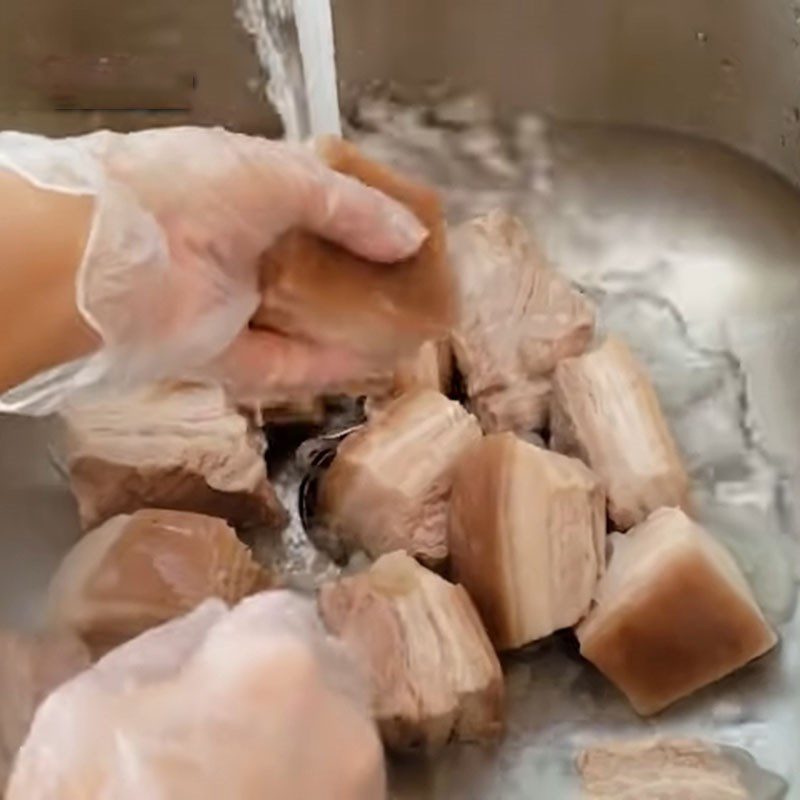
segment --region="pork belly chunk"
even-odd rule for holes
[[[592,341],[594,329],[594,309],[592,303],[546,263],[536,244],[518,219],[502,211],[495,211],[462,224],[450,233],[450,252],[459,292],[460,317],[451,335],[458,367],[464,377],[471,406],[486,432],[525,431],[546,426],[549,409],[550,377],[560,359],[583,353]]]
[[[376,264],[359,257],[333,243],[299,230],[287,233],[266,253],[262,267],[262,303],[254,317],[253,324],[358,354],[366,364],[385,366],[399,357],[413,355],[425,341],[446,336],[456,317],[456,293],[447,251],[443,212],[437,192],[363,156],[355,146],[329,136],[317,141],[317,151],[322,160],[333,169],[375,187],[407,206],[428,229],[428,237],[414,256],[396,265]]]
[[[238,527],[262,526],[279,531],[288,519],[267,476],[264,435],[228,401],[221,387],[186,384],[166,384],[142,388],[126,396],[103,399],[71,408],[65,415],[67,427],[67,464],[84,531],[92,529],[114,516],[146,508],[165,508],[198,512],[221,517]]]
[[[647,517],[649,513],[663,506],[688,507],[689,480],[674,440],[663,414],[654,388],[644,368],[621,340],[610,336],[599,349],[576,358],[563,360],[555,369],[551,440],[553,449],[581,458],[601,478],[607,493],[609,515],[619,529],[626,530]]]
[[[510,433],[489,435],[463,454],[456,469],[449,520],[451,561],[454,577],[463,584],[475,601],[495,646],[501,650],[516,648],[576,623],[586,614],[605,563],[605,498],[598,479],[581,462],[533,445]]]
[[[734,764],[728,761],[714,744],[694,739],[655,739],[601,742],[585,749],[578,757],[578,767],[582,781],[582,800],[748,800],[749,796]]]
[[[150,628],[187,613],[208,598],[217,597],[232,605],[246,596],[276,584],[278,580],[252,559],[250,552],[224,520],[190,512],[163,510],[140,510],[131,515],[118,515],[84,536],[65,557],[51,583],[48,600],[48,616],[52,626],[72,629],[87,642],[95,653],[102,653]]]
[[[504,689],[501,667],[470,598],[461,586],[453,585],[400,551],[380,557],[367,572],[322,586],[319,597],[320,611],[329,628],[346,642],[372,678],[374,713],[385,742],[391,749],[434,751],[451,739],[479,741],[500,735],[504,722]]]
[[[610,537],[613,549],[607,572],[598,585],[594,609],[577,629],[581,652],[625,694],[637,712],[643,715],[654,714],[697,690],[729,674],[773,648],[778,639],[763,616],[742,573],[729,552],[706,531],[678,509],[665,507],[625,534],[615,533]]]
[[[348,437],[339,447],[334,461],[322,480],[319,495],[319,518],[349,546],[363,549],[373,557],[400,549],[432,566],[440,565],[447,557],[447,512],[455,462],[464,449],[481,438],[480,428],[476,420],[459,404],[432,390],[419,390],[402,395],[370,420],[361,430]]]

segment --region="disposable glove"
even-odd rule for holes
[[[189,615],[147,633],[111,653],[87,671],[55,691],[38,710],[29,736],[19,753],[6,796],[8,800],[268,800],[380,800],[386,796],[382,749],[363,694],[361,681],[341,644],[324,633],[313,603],[281,590],[253,596],[229,612],[220,600],[209,600]]]
[[[14,132],[0,133],[0,168],[11,169],[43,189],[94,196],[96,205],[89,240],[77,277],[76,302],[81,314],[104,341],[99,353],[47,372],[2,397],[0,409],[44,413],[59,407],[66,397],[83,390],[111,385],[117,388],[165,378],[212,378],[256,397],[261,389],[322,385],[350,378],[360,367],[347,352],[328,351],[269,332],[247,330],[247,324],[259,302],[257,260],[276,238],[293,226],[308,229],[372,260],[390,262],[408,257],[419,247],[427,232],[405,207],[357,181],[328,169],[306,147],[236,134],[220,129],[184,127],[120,134],[104,131],[86,136],[57,140]]]

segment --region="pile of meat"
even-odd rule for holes
[[[620,689],[640,715],[655,713],[767,652],[777,643],[733,557],[692,518],[690,482],[646,371],[625,343],[612,337],[597,340],[593,304],[546,263],[521,223],[500,210],[450,230],[448,247],[436,195],[329,143],[326,158],[337,167],[388,190],[418,211],[432,236],[409,267],[369,265],[313,239],[291,234],[264,262],[265,301],[255,323],[326,344],[352,347],[370,364],[368,420],[342,441],[318,488],[315,519],[351,551],[364,551],[373,561],[366,570],[327,582],[318,589],[318,609],[328,629],[346,641],[371,677],[374,716],[388,748],[435,750],[451,740],[483,740],[502,735],[504,725],[503,671],[497,654],[521,647],[572,627],[583,656]],[[68,555],[52,582],[49,606],[52,625],[95,656],[197,606],[205,598],[218,597],[230,604],[283,583],[271,564],[259,564],[237,534],[253,529],[275,535],[287,520],[266,473],[264,433],[217,386],[153,386],[125,399],[89,404],[68,413],[68,466],[85,534]],[[24,696],[23,724],[0,717],[4,764],[22,736],[42,691],[82,667],[87,651],[39,640],[25,644],[29,657],[64,652],[65,669],[27,670],[37,686]],[[261,400],[266,419],[320,418],[323,398],[300,388]],[[451,378],[455,368],[461,380],[457,399]]]

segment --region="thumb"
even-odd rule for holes
[[[344,175],[326,167],[321,167],[319,183],[312,191],[309,202],[302,204],[300,224],[307,229],[346,248],[352,252],[374,261],[391,262],[410,257],[417,251],[427,237],[428,231],[408,208],[379,191],[349,176]]]
[[[356,179],[330,168],[306,146],[285,143],[228,133],[227,138],[254,169],[247,170],[249,175],[259,175],[262,180],[246,182],[250,192],[257,192],[265,215],[274,215],[279,208],[286,212],[279,232],[291,227],[301,227],[338,244],[356,254],[373,261],[392,262],[408,258],[416,252],[428,236],[428,230],[405,205]]]

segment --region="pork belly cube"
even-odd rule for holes
[[[597,587],[596,604],[585,621],[577,629],[582,654],[624,692],[638,714],[654,714],[678,700],[732,672],[769,651],[778,639],[764,618],[745,579],[731,555],[712,536],[678,509],[667,508],[658,510],[626,534],[612,533],[613,552],[606,574]]]
[[[688,506],[689,480],[674,440],[664,417],[654,388],[646,372],[623,342],[610,336],[599,349],[577,358],[562,361],[556,369],[553,384],[554,393],[551,426],[551,448],[581,458],[594,470],[603,482],[607,493],[609,515],[618,528],[625,530],[646,518],[649,513],[663,506]]]
[[[648,739],[635,741],[602,742],[582,751],[578,758],[578,768],[581,775],[583,800],[747,800],[750,796],[742,783],[736,765],[725,758],[715,744],[693,739]]]
[[[209,597],[218,597],[232,606],[247,595],[271,587],[276,579],[252,559],[250,552],[224,520],[190,512],[163,510],[141,510],[131,515],[118,515],[84,536],[69,552],[58,569],[49,589],[48,616],[52,627],[72,629],[87,642],[95,653],[101,653],[149,629],[188,612]]]
[[[400,551],[380,557],[367,572],[322,586],[319,597],[320,612],[329,628],[346,642],[371,677],[374,713],[386,745],[395,750],[421,749],[433,752],[451,739],[474,741],[499,736],[504,726],[504,687],[501,667],[466,590],[448,582]]]
[[[266,474],[264,435],[230,404],[221,387],[171,384],[144,388],[126,396],[83,404],[67,411],[67,459],[71,482],[84,530],[92,529],[114,516],[144,508],[172,508],[223,517],[238,527],[263,526],[278,531],[288,519]]]
[[[369,417],[379,413],[395,398],[405,393],[420,389],[429,389],[446,395],[450,391],[452,380],[452,351],[449,339],[436,342],[431,340],[424,343],[414,355],[399,360],[395,369],[386,374],[383,385],[376,384],[368,398],[366,410]]]
[[[365,550],[372,557],[400,549],[434,567],[447,557],[447,508],[450,496],[453,466],[463,450],[482,436],[478,423],[462,406],[434,391],[420,390],[402,395],[369,421],[364,428],[348,437],[339,447],[333,463],[321,481],[318,508],[320,519],[347,545]]]
[[[452,373],[452,352],[449,340],[434,341],[430,340],[424,343],[414,355],[400,361],[394,373],[392,390],[395,394],[399,394],[416,389],[431,389],[446,395],[450,388]]]
[[[360,258],[338,245],[301,231],[292,231],[280,239],[266,254],[262,267],[262,303],[254,317],[253,324],[359,354],[363,362],[387,366],[386,361],[414,353],[426,340],[446,337],[457,313],[454,282],[447,254],[443,211],[436,191],[408,179],[362,155],[354,145],[327,136],[316,144],[321,159],[334,169],[377,188],[412,209],[428,230],[428,237],[414,257],[396,265],[377,264]]]
[[[544,429],[548,421],[552,395],[552,383],[550,377],[517,382],[514,386],[500,391],[482,393],[469,402],[471,410],[477,417],[483,430],[487,432],[513,431],[523,436],[532,431]]]
[[[495,647],[501,650],[516,648],[576,623],[586,614],[605,563],[605,498],[597,478],[579,461],[540,448],[509,433],[489,435],[462,455],[455,471],[449,521],[451,561],[454,577],[463,584],[477,605]]]
[[[460,318],[451,334],[458,367],[464,376],[471,405],[487,432],[523,431],[545,427],[548,415],[547,388],[552,371],[561,359],[583,353],[592,341],[594,328],[594,306],[564,278],[547,266],[540,252],[520,221],[505,212],[495,211],[459,226],[450,234],[450,252],[459,292]]]
[[[27,735],[37,708],[54,689],[90,665],[90,655],[86,646],[75,635],[65,632],[58,632],[30,635],[9,631],[0,631],[0,796],[2,798],[15,756]]]

